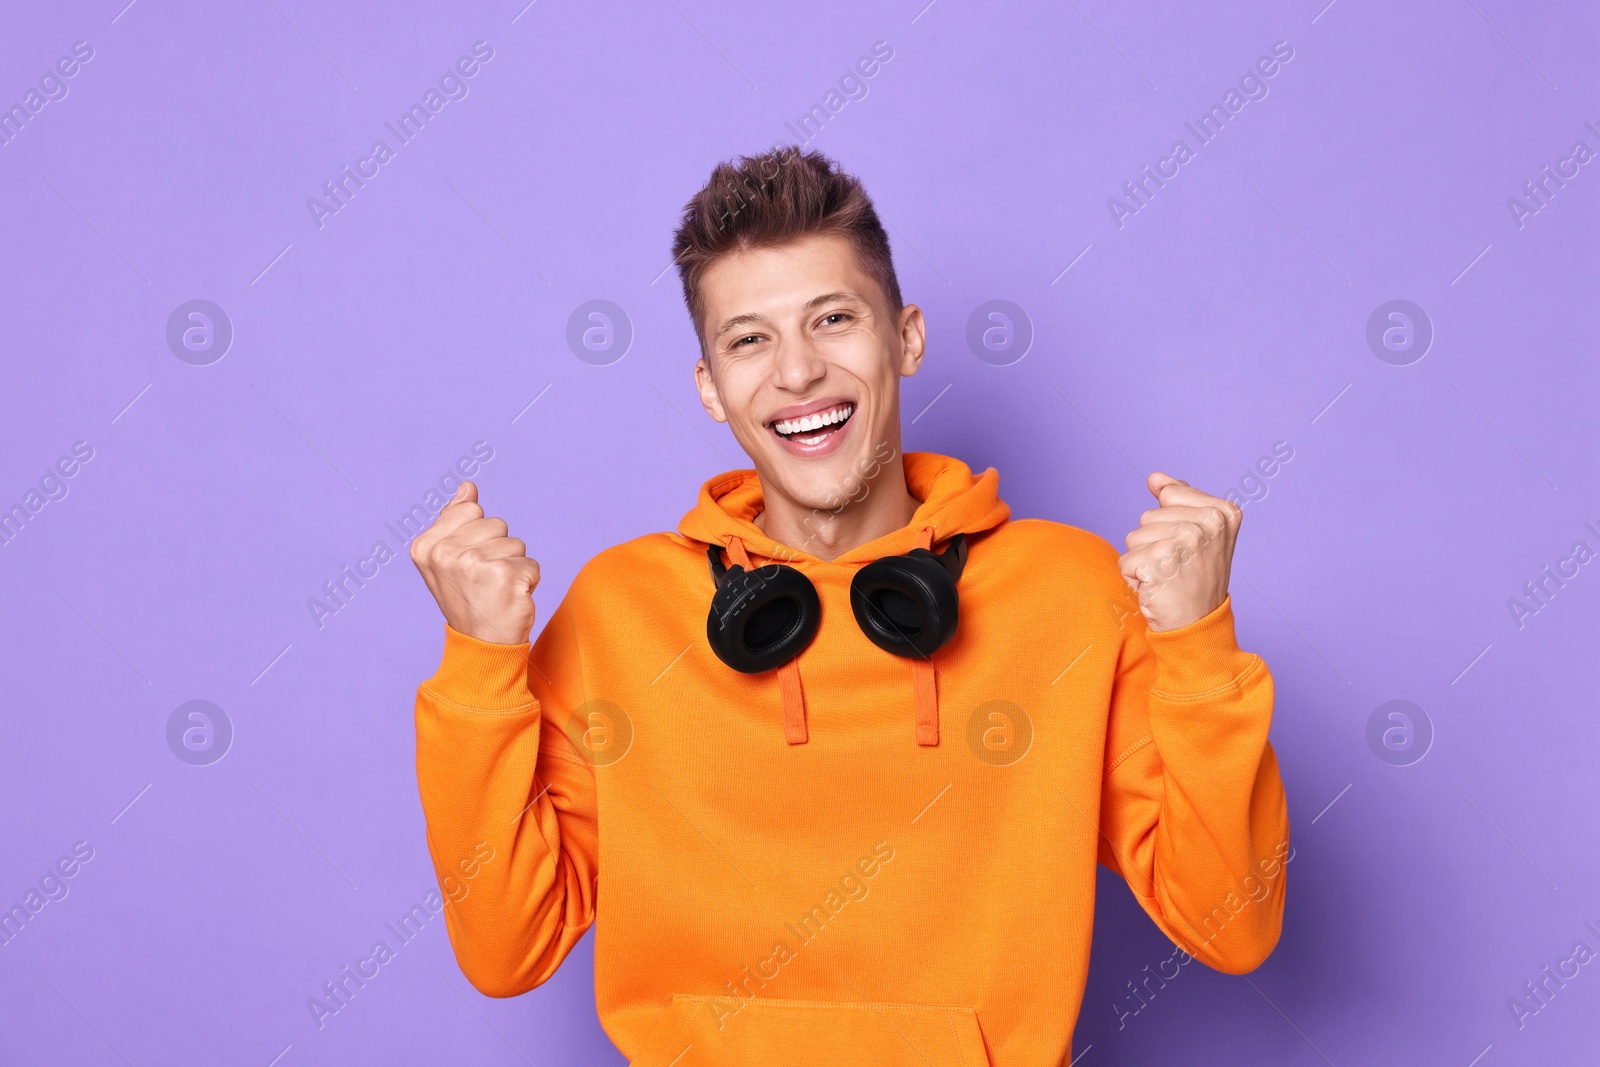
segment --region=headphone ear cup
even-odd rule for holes
[[[741,673],[754,674],[770,670],[790,660],[806,648],[820,628],[821,604],[814,586],[803,573],[786,565],[774,563],[748,572],[737,565],[730,567],[716,590],[707,620],[707,640],[721,661]]]
[[[957,583],[931,553],[913,549],[913,554],[881,558],[863,567],[851,582],[851,603],[858,625],[874,645],[901,657],[930,656],[955,636],[958,619]]]

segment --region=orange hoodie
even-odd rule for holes
[[[584,566],[532,645],[487,644],[446,627],[443,663],[416,696],[417,768],[431,857],[448,895],[447,932],[466,977],[485,995],[511,997],[545,982],[593,924],[598,1018],[619,1050],[641,1067],[752,1064],[1056,1067],[1067,1055],[1089,965],[1096,861],[1121,874],[1153,921],[1184,952],[1228,974],[1254,969],[1275,946],[1281,927],[1288,844],[1286,800],[1268,735],[1274,688],[1264,660],[1237,647],[1230,601],[1181,630],[1151,633],[1117,567],[1119,552],[1097,535],[1052,521],[1010,519],[993,468],[978,476],[953,457],[907,452],[903,469],[919,506],[910,524],[828,561],[773,543],[752,521],[763,505],[756,471],[736,470],[709,480],[676,532],[649,534],[603,551]],[[707,644],[706,619],[713,591],[706,549],[794,564],[817,586],[822,628],[790,667],[748,676],[724,666]],[[968,534],[957,633],[924,670],[875,646],[853,621],[850,578],[867,561]],[[802,715],[803,737],[786,728],[786,715]]]

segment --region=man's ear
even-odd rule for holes
[[[702,355],[696,362],[694,370],[696,385],[704,409],[715,421],[726,423],[728,419],[717,392],[713,376],[706,357]]]
[[[899,370],[901,376],[908,377],[916,373],[924,356],[926,343],[925,322],[920,308],[913,304],[906,304],[899,315],[900,336],[902,347]]]

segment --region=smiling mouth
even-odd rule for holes
[[[843,428],[856,411],[855,403],[847,402],[828,409],[794,420],[777,420],[770,424],[773,432],[785,440],[808,446],[818,445]]]

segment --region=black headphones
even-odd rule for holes
[[[775,562],[748,572],[741,565],[723,566],[717,545],[712,544],[707,553],[716,588],[707,621],[707,640],[723,663],[745,674],[762,673],[788,661],[806,648],[820,628],[821,604],[812,582],[798,569]],[[929,657],[955,635],[958,618],[957,582],[967,561],[966,534],[956,534],[942,554],[918,547],[906,554],[881,558],[862,567],[851,582],[851,603],[857,623],[869,639],[880,648],[901,657]]]

